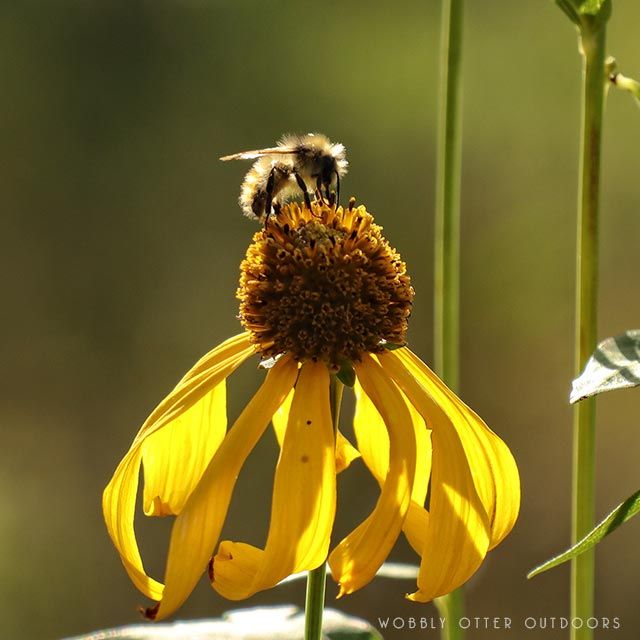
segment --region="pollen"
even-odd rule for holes
[[[240,285],[237,294],[240,304],[239,320],[251,335],[251,339],[265,359],[289,353],[301,363],[308,360],[323,361],[335,372],[346,363],[358,362],[364,353],[380,353],[386,344],[403,345],[405,341],[414,292],[402,258],[388,243],[364,206],[356,206],[352,199],[348,208],[336,207],[324,201],[313,202],[310,208],[293,203],[282,206],[277,215],[270,216],[264,228],[255,234],[241,267]]]

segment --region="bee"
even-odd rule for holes
[[[345,147],[339,143],[332,143],[324,134],[310,133],[305,135],[285,135],[277,142],[277,146],[258,150],[248,151],[221,157],[222,161],[242,159],[243,160],[256,160],[246,175],[242,185],[239,201],[242,210],[249,218],[266,220],[271,213],[272,207],[277,210],[278,206],[292,197],[300,190],[308,207],[310,207],[309,189],[314,190],[321,199],[324,195],[327,199],[332,200],[331,189],[335,187],[336,195],[339,199],[340,180],[347,172],[348,163],[346,159]]]

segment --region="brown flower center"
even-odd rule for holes
[[[384,343],[404,344],[414,294],[404,263],[397,252],[390,247],[364,206],[354,207],[352,201],[348,209],[336,208],[322,202],[313,202],[310,210],[295,203],[283,206],[279,213],[270,217],[266,227],[255,234],[241,267],[240,285],[237,294],[240,301],[240,320],[265,358],[289,352],[299,361],[310,359],[325,361],[334,371],[347,362],[358,361],[363,352],[380,352]]]

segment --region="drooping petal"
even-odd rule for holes
[[[144,475],[143,508],[146,515],[162,516],[179,514],[184,504],[198,482],[225,435],[227,423],[226,408],[226,384],[224,380],[210,392],[172,421],[146,438],[142,445],[142,459]]]
[[[383,484],[387,474],[389,465],[389,435],[383,418],[369,397],[363,391],[359,379],[354,386],[354,393],[356,401],[353,423],[354,432],[358,448],[366,465],[379,483]]]
[[[498,545],[511,530],[517,519],[520,503],[520,485],[518,468],[512,454],[504,441],[495,434],[477,414],[467,406],[413,353],[407,348],[397,350],[397,355],[410,372],[423,382],[424,387],[437,403],[456,407],[461,417],[459,432],[470,431],[476,439],[461,436],[467,457],[473,461],[474,477],[478,480],[484,480],[488,486],[480,493],[491,520],[491,537],[490,550]],[[473,458],[474,452],[482,452],[483,456]]]
[[[336,473],[340,473],[349,467],[354,460],[360,457],[360,453],[342,433],[338,428],[336,436],[336,449],[335,453],[336,461]]]
[[[146,596],[153,599],[158,599],[162,596],[163,585],[146,574],[142,561],[135,536],[134,525],[134,517],[141,460],[141,448],[137,445],[129,450],[118,466],[103,494],[103,513],[109,534],[120,555],[124,566],[134,585]]]
[[[227,434],[191,495],[173,524],[166,569],[164,594],[161,602],[149,615],[159,620],[171,615],[188,597],[207,565],[218,541],[238,474],[247,457],[268,425],[273,414],[292,388],[297,375],[297,364],[289,357],[284,356],[269,371],[266,379]]]
[[[372,513],[331,552],[329,559],[332,575],[340,584],[339,596],[353,592],[369,582],[387,557],[401,530],[411,501],[412,489],[415,474],[416,442],[410,413],[398,389],[384,373],[379,364],[370,355],[364,355],[361,362],[355,365],[357,377],[364,391],[382,416],[389,434],[388,472],[384,469],[385,478],[380,497]],[[382,462],[377,454],[370,452],[377,465]],[[382,438],[378,438],[377,443],[383,446]]]
[[[251,585],[256,575],[256,570],[264,561],[264,550],[244,542],[222,541],[211,564],[209,577],[213,588],[223,588],[223,594],[227,599],[235,601],[245,599],[247,591],[247,585]]]
[[[422,554],[426,531],[427,512],[424,505],[428,490],[431,468],[431,435],[422,417],[407,400],[403,398],[411,416],[416,442],[416,464],[411,503],[402,529],[410,544],[418,555]],[[382,417],[369,397],[363,391],[360,383],[356,382],[354,388],[356,403],[353,425],[359,450],[365,463],[378,482],[382,486],[386,478],[389,465],[389,436]]]
[[[421,557],[424,553],[426,543],[429,518],[429,513],[426,508],[418,506],[416,502],[412,501],[403,526],[403,532],[412,549]]]
[[[323,363],[306,362],[301,368],[290,411],[289,418],[275,475],[270,527],[264,551],[242,543],[223,542],[213,562],[213,588],[228,599],[243,599],[259,591],[273,586],[290,574],[315,568],[326,561],[335,512],[336,497],[335,446],[329,399],[329,372]]]
[[[272,419],[272,423],[279,447],[282,448],[283,443],[292,403],[295,392],[293,388],[285,400],[280,406],[273,416]]]
[[[255,347],[250,341],[250,334],[246,331],[223,342],[200,359],[183,377],[176,386],[159,404],[145,421],[134,440],[134,444],[142,438],[146,438],[149,434],[163,426],[186,410],[223,380],[248,357],[255,353]]]
[[[120,463],[103,493],[103,513],[109,534],[121,557],[124,566],[136,587],[149,598],[158,600],[162,593],[162,584],[148,576],[144,569],[134,532],[134,514],[142,452],[141,447],[145,439],[176,418],[223,381],[237,366],[254,352],[254,347],[250,344],[248,334],[245,333],[225,341],[202,358],[184,377],[176,387],[158,406],[147,419],[136,436],[129,450]]]
[[[432,430],[432,445],[433,449],[430,504],[427,531],[418,580],[418,591],[410,595],[410,599],[425,602],[451,591],[465,582],[479,567],[488,550],[490,542],[490,519],[474,482],[474,474],[484,471],[472,467],[462,441],[468,437],[466,424],[460,417],[456,402],[451,399],[441,405],[424,389],[422,376],[416,378],[394,351],[381,354],[379,359],[385,371],[389,374],[428,423]]]
[[[336,462],[336,473],[340,473],[350,466],[351,462],[361,456],[358,451],[342,433],[338,428],[336,438],[335,450]],[[274,415],[272,421],[277,440],[281,448],[288,420],[293,394],[293,390]]]
[[[356,400],[354,419],[354,428],[359,450],[365,463],[372,473],[381,484],[386,476],[389,464],[389,435],[383,419],[376,407],[364,391],[360,383],[356,382],[354,389]],[[401,393],[410,415],[416,441],[416,469],[412,492],[412,500],[423,506],[428,491],[431,463],[430,431],[426,427],[425,421],[413,406],[406,399]]]

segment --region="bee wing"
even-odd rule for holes
[[[220,160],[224,161],[235,160],[253,160],[262,157],[272,155],[288,155],[295,152],[295,147],[291,146],[279,146],[275,147],[256,150],[246,151],[226,156],[220,157]]]

